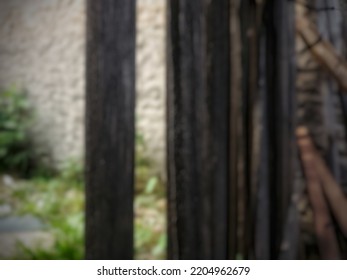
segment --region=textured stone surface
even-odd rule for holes
[[[28,92],[31,101],[35,108],[37,117],[37,124],[31,129],[41,154],[46,154],[48,159],[56,163],[62,162],[67,158],[80,156],[83,149],[84,66],[85,26],[84,0],[52,0],[48,1],[42,0],[2,0],[0,4],[0,86],[14,85]]]
[[[24,245],[27,248],[48,248],[52,246],[54,240],[52,234],[47,231],[45,231],[46,227],[40,220],[30,215],[20,216],[0,217],[0,259],[10,259],[15,257],[20,258],[24,257],[23,252],[20,247]]]
[[[46,226],[37,218],[33,216],[27,215],[25,216],[13,216],[0,218],[0,233],[9,232],[30,231],[41,230],[46,228]]]
[[[154,162],[159,171],[163,173],[165,159],[165,101],[165,33],[165,0],[138,0],[137,13],[137,110],[137,130],[143,135],[146,145],[147,154]]]
[[[84,93],[85,81],[84,77],[85,69],[85,0],[0,0],[0,87],[15,85],[20,89],[24,89],[29,95],[31,101],[35,108],[38,122],[33,126],[32,131],[38,150],[46,160],[56,165],[69,159],[82,157],[84,146]],[[165,97],[164,90],[165,86],[164,39],[165,0],[138,0],[137,74],[137,128],[144,137],[147,147],[147,153],[156,163],[159,170],[163,171],[164,155],[164,132],[165,112],[164,107]]]
[[[34,249],[36,248],[45,249],[52,247],[54,240],[51,234],[47,232],[41,231],[28,231],[26,232],[12,232],[0,233],[0,259],[8,259],[17,258],[21,259],[25,257],[21,248],[23,246],[27,248]]]

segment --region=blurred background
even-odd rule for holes
[[[84,188],[83,175],[85,83],[85,38],[86,4],[84,0],[1,0],[0,5],[0,185],[0,258],[56,259],[83,259]],[[166,230],[165,220],[166,212],[164,185],[165,181],[165,27],[165,0],[138,0],[137,5],[137,44],[136,171],[135,232],[136,258],[144,259],[165,258]]]
[[[135,229],[135,259],[165,259],[169,238],[170,258],[289,259],[330,259],[347,258],[347,132],[347,83],[345,1],[331,0],[253,0],[193,1],[137,0],[136,15],[136,92]],[[86,0],[0,0],[0,259],[84,259],[85,185],[84,175],[86,56]],[[166,93],[166,42],[167,38],[169,63],[168,88]],[[171,16],[170,28],[166,28],[166,16]],[[171,135],[166,139],[166,121]],[[167,215],[167,199],[172,207]],[[170,169],[166,165],[166,153],[169,158]],[[166,195],[166,184],[172,195]],[[166,107],[171,111],[166,119]],[[166,3],[171,3],[167,14]]]

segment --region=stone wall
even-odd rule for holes
[[[85,23],[84,0],[0,0],[0,84],[2,88],[11,85],[16,85],[19,89],[23,89],[29,94],[30,100],[35,108],[36,122],[32,130],[35,141],[39,151],[45,158],[55,164],[59,164],[69,158],[80,157],[83,150],[84,81]]]
[[[31,102],[35,108],[37,121],[31,130],[38,150],[46,160],[57,166],[70,159],[83,158],[84,142],[84,119],[85,57],[85,0],[0,0],[0,88],[15,85],[28,93]],[[162,167],[164,160],[164,91],[165,83],[164,36],[165,0],[138,0],[137,78],[137,116],[139,133],[143,135],[147,146],[147,152],[156,163],[157,167]]]
[[[137,124],[138,132],[143,135],[146,145],[147,155],[152,158],[158,170],[162,173],[164,169],[165,139],[165,56],[165,6],[166,0],[138,0],[137,13],[137,108]]]

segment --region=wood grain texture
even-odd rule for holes
[[[283,233],[284,223],[286,219],[289,204],[292,193],[292,189],[294,178],[294,173],[295,140],[294,135],[296,102],[295,87],[295,29],[293,3],[286,0],[277,1],[271,0],[266,2],[265,13],[266,42],[267,50],[266,64],[267,72],[267,86],[268,88],[266,100],[268,109],[267,116],[268,140],[269,150],[268,161],[269,167],[268,174],[270,190],[270,209],[271,207],[270,220],[271,258],[278,258]]]
[[[229,0],[218,1],[196,0],[170,0],[168,7],[168,106],[168,129],[167,133],[168,161],[169,244],[169,257],[173,259],[226,259],[228,255],[227,228],[228,215],[227,206],[228,195],[229,121],[230,67],[229,60],[230,56],[229,41]]]
[[[240,200],[238,199],[239,189],[243,187],[244,178],[243,173],[244,164],[243,155],[243,147],[245,142],[242,136],[243,110],[242,105],[242,80],[243,74],[240,70],[242,67],[242,45],[241,38],[240,17],[239,13],[241,4],[241,0],[230,1],[230,24],[231,28],[230,32],[231,36],[230,40],[232,43],[230,49],[231,55],[230,60],[231,66],[230,73],[231,85],[230,110],[230,144],[229,148],[230,160],[230,175],[229,206],[228,238],[229,244],[229,257],[234,260],[237,256],[238,248],[240,244],[239,239],[240,232],[238,226],[240,218],[239,206]]]
[[[133,255],[133,192],[134,146],[135,76],[135,0],[88,0],[87,5],[87,71],[86,122],[86,259],[131,259]]]

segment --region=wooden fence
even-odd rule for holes
[[[167,21],[167,97],[168,257],[172,259],[296,259],[299,228],[298,214],[295,205],[298,194],[303,191],[297,179],[299,166],[295,143],[296,109],[295,78],[295,29],[293,1],[283,0],[254,1],[248,0],[241,1],[170,0],[168,4]],[[131,259],[133,255],[133,214],[135,59],[135,0],[88,0],[87,62],[86,175],[87,180],[86,235],[86,258],[91,259]]]

